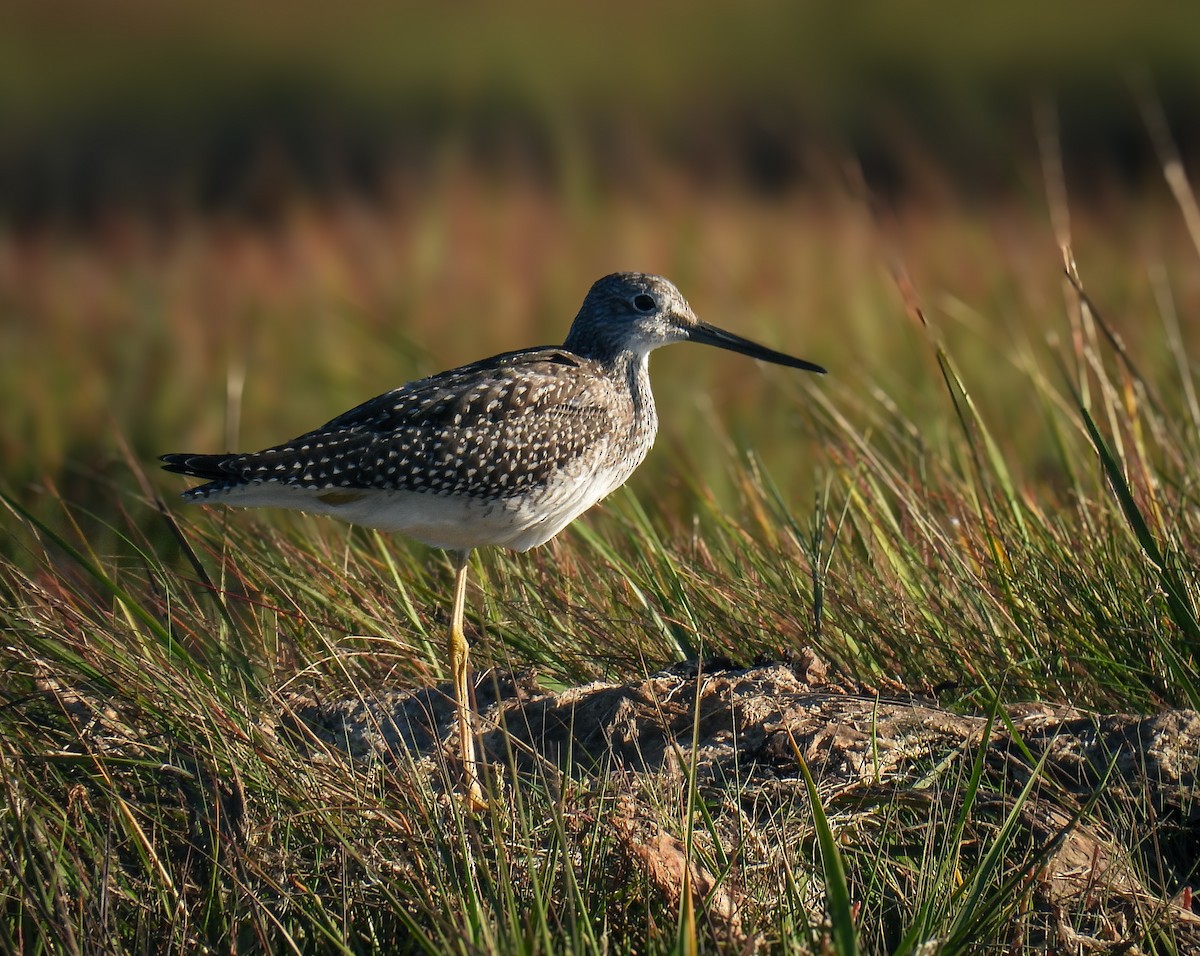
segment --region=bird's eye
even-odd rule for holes
[[[642,293],[635,296],[632,301],[634,308],[641,313],[649,313],[654,311],[657,306],[655,299],[650,294]]]

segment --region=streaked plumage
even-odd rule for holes
[[[292,441],[256,453],[237,455],[164,456],[169,469],[212,480],[183,494],[186,500],[249,506],[268,505],[335,515],[351,522],[407,534],[429,545],[452,549],[488,544],[526,550],[549,539],[576,515],[620,485],[643,458],[654,440],[656,417],[635,414],[631,390],[613,381],[600,362],[555,347],[509,353],[408,384],[371,400]]]

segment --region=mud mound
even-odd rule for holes
[[[886,696],[828,682],[823,664],[809,653],[796,666],[778,664],[745,669],[684,665],[626,684],[595,683],[557,693],[540,688],[534,676],[491,672],[476,679],[480,737],[491,771],[510,781],[513,772],[602,777],[622,790],[608,821],[631,861],[670,897],[682,892],[684,867],[691,867],[691,887],[713,887],[712,876],[686,860],[678,839],[665,831],[639,793],[685,783],[690,765],[707,800],[735,808],[743,853],[747,820],[762,822],[763,860],[772,859],[770,841],[779,841],[779,808],[794,807],[798,839],[811,839],[800,759],[809,765],[835,830],[844,824],[857,835],[870,832],[872,812],[907,807],[921,826],[956,817],[956,805],[933,813],[934,802],[962,800],[962,786],[942,785],[946,769],[984,757],[984,785],[972,811],[972,831],[982,848],[1018,806],[1015,795],[1035,776],[1029,799],[1019,806],[1012,854],[1027,864],[1043,944],[1078,951],[1144,936],[1150,926],[1167,926],[1181,951],[1200,946],[1200,925],[1188,886],[1196,880],[1200,845],[1200,800],[1196,790],[1200,743],[1200,714],[1181,710],[1143,716],[1089,714],[1070,708],[1031,704],[1009,709],[989,726],[986,715],[955,714],[917,696]],[[447,762],[454,752],[452,700],[447,686],[338,701],[292,701],[288,723],[308,739],[364,759]],[[738,912],[744,902],[730,892],[708,893],[710,924],[717,935],[746,945]]]

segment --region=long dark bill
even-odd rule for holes
[[[744,354],[760,360],[786,366],[824,374],[826,369],[814,363],[773,350],[704,322],[699,322],[689,330],[688,340]]]

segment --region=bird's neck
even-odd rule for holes
[[[638,431],[648,431],[652,437],[657,428],[657,417],[654,399],[652,393],[648,367],[649,355],[645,353],[624,352],[618,356],[614,364],[614,371],[624,380],[632,401],[635,427]]]

